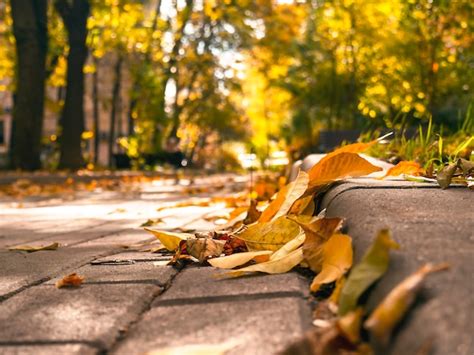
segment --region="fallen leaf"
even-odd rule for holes
[[[290,220],[284,216],[270,222],[260,223],[256,223],[249,225],[247,229],[237,235],[237,237],[245,242],[249,250],[249,251],[266,250],[271,250],[276,251],[289,241],[296,237],[300,232],[300,228],[297,223]]]
[[[321,247],[334,233],[339,231],[342,227],[343,219],[339,218],[313,218],[308,222],[303,222],[299,215],[299,218],[291,219],[295,222],[302,228],[306,236],[303,247],[304,258],[314,272],[320,272],[321,270],[323,259],[322,251]]]
[[[25,251],[29,253],[38,251],[49,250],[57,250],[60,245],[59,243],[55,242],[53,243],[48,245],[42,246],[36,246],[24,245],[7,248],[10,250],[13,251]]]
[[[289,212],[289,214],[302,215],[313,215],[315,208],[314,198],[313,194],[308,196],[301,197],[297,200],[296,200]]]
[[[140,225],[140,227],[148,227],[163,223],[163,220],[160,218],[156,218],[158,219],[149,219],[145,222]]]
[[[143,229],[153,234],[157,238],[158,238],[165,248],[170,251],[174,251],[178,248],[181,241],[194,237],[192,234],[186,233],[178,233],[161,231],[157,230],[153,230],[148,228]]]
[[[348,277],[341,292],[339,303],[339,314],[343,315],[356,308],[359,297],[363,294],[365,290],[383,275],[389,267],[389,251],[392,249],[398,249],[399,245],[391,239],[390,232],[384,229],[379,232],[374,242],[357,265],[353,268]]]
[[[270,204],[263,212],[260,217],[258,221],[259,223],[268,222],[276,219],[287,214],[297,199],[301,197],[306,191],[308,187],[309,178],[307,173],[300,170],[296,179],[281,189],[278,193],[276,197]]]
[[[415,176],[420,175],[424,173],[424,169],[417,163],[412,161],[400,161],[398,164],[388,170],[384,176],[378,179],[383,179],[390,176],[400,176],[398,175],[406,174]]]
[[[226,241],[213,239],[208,237],[203,238],[190,238],[186,240],[186,250],[188,254],[198,259],[201,263],[210,257],[215,257],[220,256],[223,252]]]
[[[364,310],[360,307],[355,310],[348,313],[344,316],[337,320],[336,325],[348,340],[349,340],[354,344],[360,343],[360,334],[362,322],[362,318],[364,314]]]
[[[255,200],[251,200],[251,204],[248,210],[245,218],[243,221],[243,223],[247,225],[251,224],[255,222],[259,219],[262,214],[257,208],[257,201]]]
[[[446,264],[435,265],[431,264],[426,264],[414,273],[406,278],[393,289],[390,292],[376,308],[365,322],[364,326],[379,343],[383,344],[387,344],[393,329],[398,324],[414,301],[417,293],[427,275],[436,272],[445,270],[450,267]]]
[[[298,248],[303,244],[306,237],[304,232],[302,230],[296,237],[285,244],[279,249],[273,253],[270,257],[270,260],[274,260],[279,259],[287,255]]]
[[[333,234],[329,239],[322,247],[322,251],[323,259],[321,272],[318,273],[311,284],[310,289],[313,292],[317,292],[322,284],[330,283],[335,281],[342,277],[349,269],[352,265],[353,255],[352,240],[349,236],[342,234]]]
[[[458,165],[461,169],[463,173],[464,177],[467,177],[473,173],[474,173],[474,162],[466,160],[467,159],[460,158],[458,161]]]
[[[79,287],[83,282],[84,281],[84,277],[74,273],[71,274],[66,276],[59,280],[55,283],[55,287],[59,289],[59,288],[66,287]]]
[[[213,258],[208,260],[209,264],[214,267],[226,269],[231,269],[235,267],[243,265],[247,263],[252,260],[259,262],[263,262],[268,261],[270,256],[274,252],[270,251],[255,251],[253,252],[247,252],[237,253],[230,255],[217,258]]]
[[[333,313],[338,313],[338,306],[341,293],[343,288],[346,281],[346,277],[344,276],[337,280],[333,291],[328,299],[329,307],[335,312]]]
[[[309,171],[309,189],[311,189],[339,180],[350,177],[355,177],[367,175],[383,169],[372,164],[355,153],[343,152],[328,157],[327,159],[323,159],[312,167]]]
[[[230,350],[240,344],[236,342],[228,342],[221,344],[209,344],[189,345],[161,348],[163,349],[157,349],[146,353],[146,355],[223,355]]]
[[[280,259],[272,260],[266,262],[253,265],[236,270],[231,271],[224,276],[229,276],[236,277],[244,275],[245,273],[256,272],[261,272],[271,274],[277,274],[284,273],[290,271],[294,267],[298,265],[303,259],[303,253],[302,248],[298,248],[287,255]]]
[[[365,151],[380,140],[381,139],[377,139],[370,142],[364,143],[355,143],[346,145],[342,147],[338,148],[331,152],[325,155],[321,160],[322,161],[326,160],[338,154],[343,153],[361,153]]]
[[[439,185],[442,189],[446,189],[450,184],[453,177],[455,173],[458,168],[458,164],[457,163],[453,163],[446,166],[440,171],[437,174],[436,179]]]

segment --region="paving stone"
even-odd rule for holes
[[[154,307],[164,303],[179,301],[224,296],[237,296],[250,297],[251,295],[274,294],[283,294],[303,297],[308,294],[309,286],[308,281],[294,272],[274,275],[257,275],[235,278],[217,278],[226,271],[210,267],[190,267],[180,272],[178,276],[174,279],[172,287],[154,301]]]
[[[14,345],[0,345],[0,354],[5,355],[46,355],[69,354],[92,355],[98,353],[97,349],[83,344],[51,344],[47,344],[37,345],[20,345],[22,344]]]
[[[120,333],[126,330],[130,323],[135,321],[139,315],[146,309],[151,301],[162,289],[158,286],[147,283],[134,283],[112,284],[85,284],[78,288],[70,289],[57,289],[52,285],[41,285],[26,290],[5,301],[0,304],[0,343],[13,342],[19,343],[50,342],[83,342],[87,344],[93,343],[99,348],[103,350],[111,346]]]
[[[445,190],[437,188],[401,188],[398,182],[392,187],[342,186],[326,195],[321,206],[327,208],[327,216],[338,216],[346,218],[347,231],[353,238],[355,250],[355,261],[359,260],[376,235],[381,228],[389,228],[402,249],[392,253],[390,269],[370,294],[368,301],[369,310],[373,309],[390,290],[399,282],[422,265],[429,262],[435,263],[448,262],[452,270],[431,276],[423,289],[416,308],[411,312],[397,333],[390,349],[383,353],[392,354],[413,353],[429,338],[434,339],[434,348],[432,354],[440,355],[449,354],[474,354],[474,344],[472,336],[474,332],[474,261],[474,220],[473,216],[474,194],[465,188],[452,188]]]
[[[235,340],[239,345],[225,354],[272,354],[282,350],[311,326],[310,308],[302,298],[289,297],[287,298],[268,298],[249,301],[233,301],[162,307],[156,307],[147,312],[138,324],[129,332],[124,340],[113,353],[118,354],[142,354],[162,347],[198,344],[216,344]]]

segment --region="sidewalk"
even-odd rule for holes
[[[26,197],[22,204],[29,208],[15,208],[10,200],[0,202],[0,274],[0,354],[93,354],[97,353],[142,354],[159,347],[198,344],[213,344],[231,341],[237,345],[230,353],[270,354],[281,350],[311,326],[311,310],[308,303],[308,281],[295,273],[230,280],[219,280],[215,278],[216,271],[209,267],[189,267],[179,272],[166,264],[171,256],[126,250],[123,246],[156,240],[138,226],[149,218],[162,218],[165,223],[159,227],[165,229],[183,228],[201,230],[215,229],[214,224],[205,220],[205,216],[222,210],[223,206],[185,207],[155,211],[158,207],[210,195],[220,196],[233,190],[243,191],[246,180],[231,179],[227,176],[197,179],[195,186],[211,190],[220,185],[225,187],[219,191],[188,195],[185,187],[173,185],[173,180],[167,180],[134,194],[133,198],[116,193],[82,195],[71,201],[51,202],[38,207]],[[56,280],[74,271],[86,277],[84,284],[78,289],[55,289]],[[63,246],[54,251],[41,251],[29,254],[6,250],[11,246],[28,244],[44,245],[57,241]]]
[[[70,201],[44,203],[38,208],[34,202],[23,201],[25,208],[16,208],[10,200],[0,201],[0,275],[0,354],[105,354],[142,354],[167,346],[230,343],[234,345],[229,354],[273,354],[282,350],[311,327],[311,298],[308,292],[309,281],[296,273],[228,279],[215,278],[218,271],[210,267],[189,266],[179,271],[165,265],[171,257],[122,248],[142,242],[156,240],[138,226],[149,218],[163,218],[160,230],[180,228],[207,230],[216,227],[204,217],[223,211],[222,205],[155,210],[172,203],[243,190],[246,180],[227,176],[213,176],[195,180],[199,189],[191,192],[167,179],[129,195],[117,192],[83,194]],[[403,249],[393,253],[391,267],[371,294],[368,304],[372,308],[398,282],[426,262],[449,262],[453,269],[428,280],[418,304],[396,334],[390,353],[415,353],[427,341],[433,341],[433,354],[472,354],[474,349],[472,338],[473,328],[474,221],[473,216],[474,194],[465,188],[440,189],[433,185],[361,179],[354,179],[336,186],[325,195],[319,207],[327,209],[327,215],[346,218],[347,233],[353,237],[356,263],[380,228],[388,227]],[[63,246],[55,251],[43,251],[27,254],[5,250],[9,246],[29,244],[45,244],[59,241]],[[86,276],[85,283],[78,289],[55,289],[54,282],[71,271]]]

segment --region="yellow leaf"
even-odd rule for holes
[[[362,322],[362,318],[364,314],[363,309],[360,307],[355,310],[348,313],[344,316],[338,319],[337,326],[343,335],[354,344],[360,343],[360,333]]]
[[[345,178],[362,176],[370,174],[374,172],[382,170],[382,168],[373,165],[369,162],[355,153],[343,152],[334,155],[330,155],[327,159],[323,159],[312,167],[309,171],[309,187],[313,188]]]
[[[377,307],[363,325],[380,343],[385,344],[387,343],[394,328],[400,321],[415,299],[417,291],[419,290],[426,276],[434,272],[445,270],[450,267],[446,264],[435,265],[431,264],[426,264],[414,273],[406,278],[391,291]]]
[[[276,251],[289,241],[295,238],[300,232],[300,227],[294,222],[283,216],[273,221],[262,223],[256,223],[248,226],[248,228],[236,236],[245,242],[249,250],[249,251],[268,250]]]
[[[352,265],[353,257],[352,240],[349,236],[342,234],[333,234],[326,243],[322,246],[322,251],[323,259],[321,272],[315,277],[310,287],[312,292],[316,292],[322,284],[330,283],[335,281],[342,277],[349,269]]]
[[[196,258],[201,262],[205,260],[210,257],[216,256],[220,256],[224,250],[224,246],[226,242],[222,240],[217,240],[210,238],[206,237],[204,238],[188,238],[186,241],[186,250],[188,254]]]
[[[305,239],[305,234],[306,233],[302,232],[301,233],[291,240],[284,245],[270,256],[270,260],[280,259],[281,258],[287,255],[291,252],[300,247],[303,243]]]
[[[370,142],[364,143],[355,143],[351,144],[338,148],[324,156],[321,160],[322,161],[326,160],[340,153],[362,153],[380,140],[377,139]]]
[[[158,238],[165,248],[170,251],[174,251],[178,249],[179,245],[182,240],[186,240],[194,236],[188,233],[178,233],[161,231],[157,230],[153,230],[148,228],[143,228],[147,231],[153,234],[157,238]]]
[[[389,169],[385,175],[381,178],[379,179],[383,179],[389,176],[398,176],[403,174],[414,175],[416,176],[424,173],[424,169],[422,169],[418,163],[411,161],[400,161],[397,165]]]
[[[292,220],[299,224],[305,233],[306,237],[303,246],[304,259],[309,265],[312,270],[320,273],[323,260],[323,256],[321,247],[333,234],[342,228],[343,219],[339,218],[319,218],[315,217],[308,222],[302,222],[300,218],[294,219]]]
[[[45,250],[57,250],[60,245],[59,243],[55,242],[54,243],[44,246],[34,246],[24,245],[13,247],[8,248],[9,250],[14,251],[20,251],[33,252]]]
[[[297,200],[296,200],[289,212],[289,214],[304,215],[313,215],[314,213],[315,207],[314,198],[313,194],[308,196],[301,197]]]
[[[226,269],[231,269],[238,266],[245,264],[252,260],[259,262],[263,262],[268,261],[268,259],[273,252],[271,251],[255,251],[253,252],[247,252],[237,253],[230,255],[217,258],[208,259],[209,264],[214,267]]]
[[[294,267],[298,265],[303,259],[303,253],[302,248],[298,248],[287,255],[280,259],[272,260],[266,262],[253,265],[229,272],[227,275],[236,277],[251,272],[261,272],[271,274],[275,274],[284,273],[290,271]]]
[[[266,222],[273,220],[285,215],[289,212],[295,201],[303,195],[307,189],[308,185],[308,175],[305,171],[300,171],[295,181],[291,182],[278,192],[277,196],[263,212],[258,221],[259,223]]]
[[[56,288],[69,287],[78,287],[83,283],[84,279],[84,277],[74,273],[71,274],[66,276],[60,280],[55,283]]]

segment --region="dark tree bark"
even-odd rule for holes
[[[69,51],[67,59],[67,79],[66,98],[62,113],[62,132],[60,140],[60,156],[59,167],[65,169],[70,169],[75,170],[80,168],[84,165],[81,146],[81,136],[84,129],[84,78],[83,69],[87,56],[88,51],[86,46],[87,28],[87,19],[89,15],[90,5],[88,0],[55,0],[55,6],[61,17],[65,25],[68,35]]]
[[[98,164],[98,160],[100,141],[100,119],[99,100],[98,77],[99,59],[94,56],[94,62],[95,70],[93,74],[92,82],[93,90],[92,94],[93,108],[93,121],[94,143],[94,164]]]
[[[13,30],[16,41],[17,59],[17,85],[14,103],[11,162],[13,168],[29,170],[39,169],[41,165],[40,158],[42,125],[43,121],[46,69],[47,37],[47,0],[11,0],[11,5],[13,21]]]
[[[116,128],[117,115],[121,114],[120,109],[120,100],[122,69],[123,58],[120,54],[114,68],[115,76],[112,94],[112,104],[111,111],[109,132],[108,153],[108,158],[109,166],[112,166],[113,158],[113,150],[115,143],[117,127]]]

